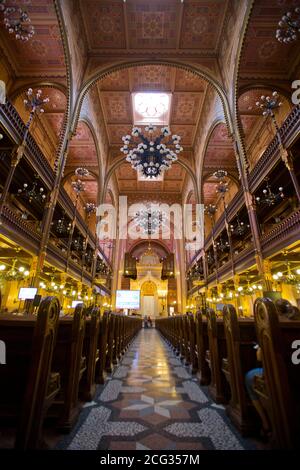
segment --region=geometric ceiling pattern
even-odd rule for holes
[[[116,157],[121,155],[120,148],[122,144],[122,135],[130,134],[133,124],[133,113],[131,93],[140,91],[163,92],[168,92],[172,94],[170,116],[170,126],[172,133],[179,134],[182,138],[181,142],[184,148],[181,158],[188,160],[192,159],[192,150],[208,83],[190,72],[163,65],[146,65],[144,66],[133,67],[113,73],[97,83],[97,87],[104,116],[108,138],[112,155]],[[137,174],[128,163],[124,163],[116,172],[117,179],[120,192],[145,191],[150,193],[159,191],[168,192],[182,192],[186,171],[179,165],[173,165],[171,169],[166,171],[162,181],[138,181]]]
[[[85,27],[85,32],[89,53],[100,55],[107,55],[109,51],[113,54],[127,55],[139,50],[144,49],[159,51],[166,49],[170,51],[199,50],[214,53],[218,51],[220,37],[225,16],[229,4],[229,0],[187,0],[183,2],[171,0],[143,0],[135,1],[87,0],[80,0],[81,13]]]
[[[206,149],[203,166],[203,172],[202,172],[204,184],[203,188],[204,200],[204,204],[215,204],[217,197],[216,189],[217,179],[211,175],[218,169],[222,169],[227,171],[228,175],[232,176],[235,180],[238,178],[235,154],[231,138],[228,135],[227,126],[223,123],[218,123],[212,132]]]
[[[140,58],[153,51],[153,57],[192,57],[196,62],[200,58],[215,66],[224,23],[229,12],[230,4],[229,0],[187,0],[183,1],[165,0],[112,1],[108,0],[79,0],[80,10],[88,56],[88,69],[91,73],[92,68],[115,59]],[[170,123],[171,131],[181,136],[184,149],[181,157],[189,161],[192,157],[192,149],[207,87],[207,83],[191,73],[163,65],[144,65],[115,72],[97,83],[98,90],[105,121],[112,156],[120,157],[121,137],[130,132],[133,124],[133,113],[130,93],[141,91],[162,91],[172,93],[172,99]],[[120,192],[142,191],[150,193],[159,191],[173,193],[182,191],[186,173],[180,165],[175,165],[164,174],[163,181],[147,182],[138,181],[136,172],[132,171],[130,165],[125,163],[115,172]]]
[[[240,77],[246,82],[256,79],[264,79],[269,80],[272,78],[278,82],[280,79],[284,81],[298,78],[300,58],[299,49],[299,41],[289,44],[282,44],[275,38],[275,33],[278,28],[278,22],[285,13],[292,10],[299,5],[299,1],[289,0],[268,2],[264,0],[255,0],[253,8],[248,26],[246,38],[242,53],[242,57],[240,65]]]
[[[92,134],[87,124],[83,121],[79,121],[76,131],[76,133],[71,142],[68,153],[67,165],[65,171],[65,175],[73,175],[77,167],[83,167],[88,169],[90,173],[88,177],[81,178],[85,185],[82,197],[85,202],[92,202],[96,203],[97,199],[98,185],[97,181],[98,173],[98,162],[95,144]],[[74,181],[76,178],[73,176],[70,178]]]
[[[0,48],[2,45],[6,58],[10,64],[16,76],[21,77],[47,76],[48,78],[54,76],[58,81],[66,76],[63,47],[55,9],[54,2],[47,0],[24,0],[21,2],[5,2],[9,5],[16,4],[23,7],[29,15],[29,16],[36,32],[29,42],[23,42],[12,39],[5,28],[0,27]]]

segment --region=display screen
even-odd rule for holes
[[[28,299],[33,300],[35,296],[37,293],[37,288],[20,288],[18,298],[20,300],[26,300]]]
[[[81,300],[74,300],[76,301],[72,301],[72,308],[75,308],[78,304],[82,304],[84,302]]]
[[[140,307],[140,290],[117,290],[116,293],[116,308],[123,309],[139,309]]]

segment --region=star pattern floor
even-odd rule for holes
[[[66,436],[58,443],[57,448],[62,449],[91,450],[95,449],[116,450],[212,450],[238,450],[255,448],[252,441],[241,438],[226,416],[224,407],[215,404],[210,398],[205,387],[200,387],[197,381],[182,364],[155,329],[141,331],[128,350],[119,366],[107,381],[104,387],[100,387],[93,401],[85,404],[78,423],[70,435]]]

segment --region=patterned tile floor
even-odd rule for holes
[[[77,424],[72,433],[62,439],[55,448],[62,449],[74,449],[91,450],[95,449],[116,450],[186,450],[213,449],[232,450],[255,449],[254,442],[242,438],[228,420],[223,406],[215,404],[210,398],[205,387],[200,387],[197,381],[182,364],[155,329],[141,331],[132,344],[118,367],[103,387],[99,387],[96,397],[93,401],[85,404]]]

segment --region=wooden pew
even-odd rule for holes
[[[106,359],[105,370],[109,373],[113,372],[114,365],[113,363],[115,351],[115,324],[116,326],[115,316],[112,312],[109,317],[108,324],[107,348]]]
[[[196,334],[197,349],[198,353],[197,355],[198,361],[198,367],[200,383],[202,385],[208,385],[211,380],[211,372],[208,363],[205,358],[206,358],[206,352],[209,348],[208,336],[207,327],[207,318],[205,312],[199,311],[196,314],[196,320],[195,324]]]
[[[103,314],[101,318],[100,325],[100,329],[98,338],[99,360],[96,365],[96,384],[104,384],[105,380],[105,369],[106,359],[108,352],[108,329],[110,314],[110,312],[106,310]]]
[[[299,448],[300,442],[300,413],[299,409],[300,381],[299,365],[294,365],[291,360],[292,350],[291,345],[294,340],[299,340],[300,336],[300,321],[286,319],[279,316],[275,306],[271,300],[267,298],[263,298],[255,300],[254,311],[258,342],[262,350],[262,360],[264,373],[263,377],[256,377],[255,386],[255,391],[259,396],[262,404],[266,410],[271,424],[272,438],[272,445],[276,448],[286,449]]]
[[[83,356],[86,357],[86,364],[87,366],[80,383],[80,397],[85,401],[91,401],[95,395],[96,389],[96,367],[100,354],[98,346],[99,341],[100,319],[100,312],[98,307],[89,307],[86,311],[87,318],[85,328],[85,333],[83,347]]]
[[[214,310],[208,308],[207,313],[207,325],[209,348],[206,352],[206,356],[205,357],[211,371],[211,381],[209,387],[210,392],[213,399],[216,403],[227,403],[229,396],[229,387],[222,370],[222,361],[223,357],[227,357],[225,333],[224,330],[224,324],[222,319],[216,317]]]
[[[121,357],[121,350],[120,346],[121,336],[121,324],[120,320],[122,316],[121,314],[115,314],[115,320],[114,339],[114,344],[113,359],[113,363],[114,365],[118,364],[119,361]]]
[[[196,326],[194,317],[195,316],[191,313],[187,315],[187,317],[189,342],[188,346],[189,350],[190,363],[191,373],[194,374],[198,371],[198,352],[197,347],[196,330]]]
[[[40,304],[37,316],[29,315],[21,317],[15,317],[11,315],[0,315],[0,338],[6,343],[7,351],[7,364],[0,367],[1,386],[0,391],[0,414],[2,422],[7,421],[17,423],[17,430],[15,444],[16,449],[35,449],[41,446],[41,436],[44,419],[46,412],[60,390],[60,375],[51,371],[52,357],[56,339],[60,307],[58,299],[53,297],[46,297]]]
[[[248,435],[259,429],[259,419],[245,388],[245,375],[251,369],[257,367],[256,352],[253,347],[256,342],[256,337],[255,324],[253,319],[238,319],[236,311],[233,305],[224,305],[223,312],[225,333],[227,349],[227,357],[222,359],[222,370],[230,386],[230,400],[226,408],[227,413],[232,421],[243,435]]]
[[[61,377],[61,389],[53,404],[48,413],[50,417],[56,418],[58,428],[63,432],[69,432],[77,420],[80,410],[78,395],[79,395],[79,384],[86,367],[86,358],[82,356],[83,346],[85,331],[85,308],[83,304],[78,304],[75,309],[73,316],[60,318],[56,345],[54,353],[53,364],[53,369],[59,372]]]

